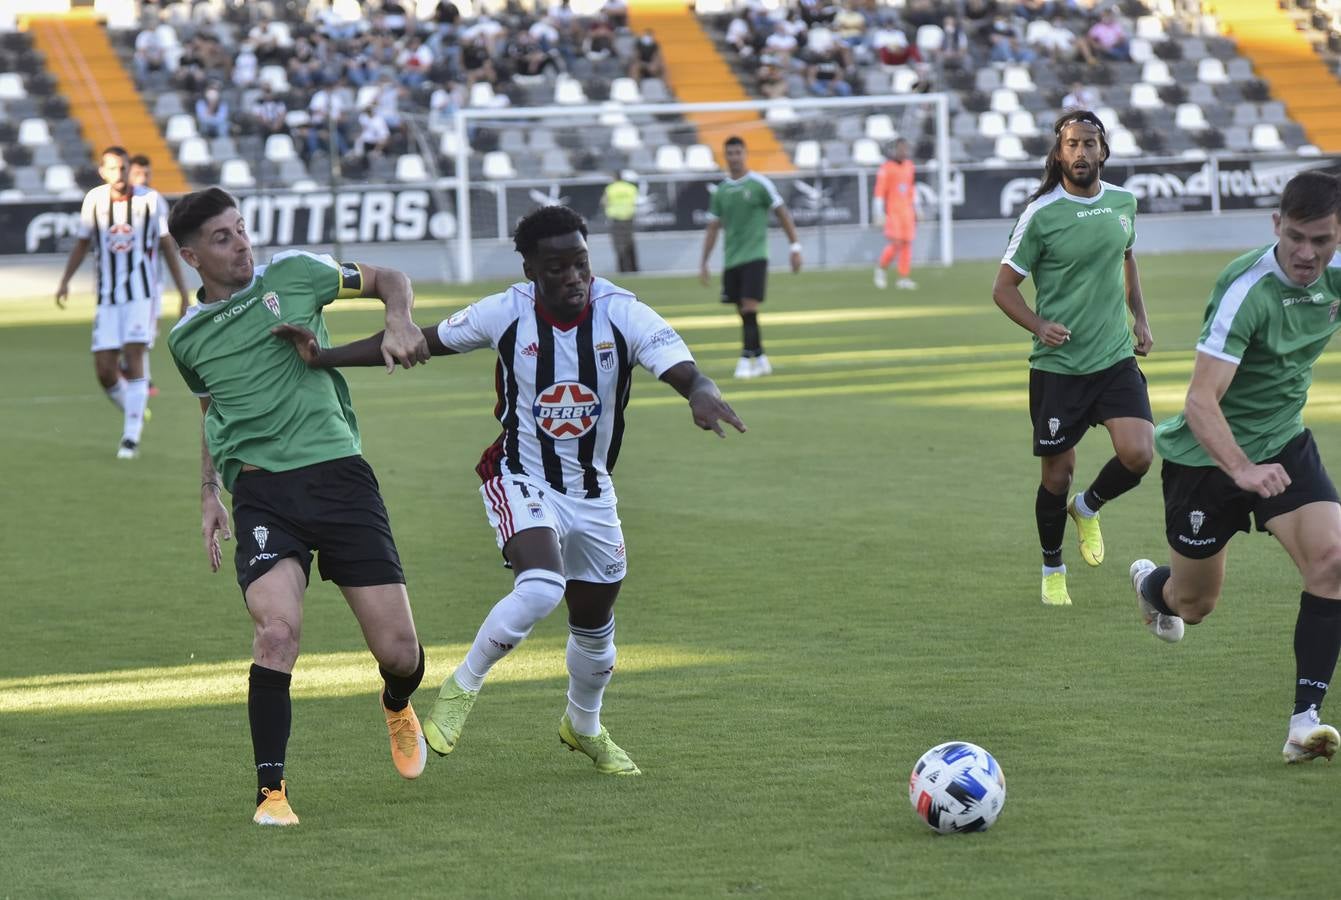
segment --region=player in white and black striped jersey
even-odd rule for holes
[[[65,308],[70,281],[92,247],[95,267],[94,289],[96,306],[92,344],[96,377],[108,396],[123,412],[123,430],[117,457],[130,460],[137,456],[147,400],[146,347],[151,343],[155,324],[155,297],[159,292],[159,265],[160,253],[182,296],[183,309],[190,301],[175,245],[167,230],[167,203],[155,190],[130,186],[128,179],[129,156],[123,148],[114,146],[102,151],[99,172],[105,183],[89,191],[82,204],[79,238],[72,249],[56,295],[57,306]],[[125,357],[125,378],[118,369],[121,358]]]
[[[462,664],[444,682],[432,713],[424,722],[425,739],[438,754],[452,752],[489,669],[515,647],[565,598],[571,634],[567,646],[568,703],[558,731],[564,744],[589,756],[602,774],[635,775],[640,770],[601,725],[599,712],[615,663],[613,607],[626,571],[626,552],[610,476],[619,455],[634,365],[641,365],[687,398],[695,424],[725,437],[721,423],[746,431],[711,379],[698,370],[684,341],[663,318],[625,289],[591,275],[584,219],[566,206],[548,206],[532,212],[518,224],[514,240],[528,280],[485,298],[423,332],[433,355],[445,355],[489,347],[497,350],[495,412],[503,431],[477,465],[486,514],[515,577],[513,590],[491,609]],[[342,347],[320,350],[311,334],[287,325],[275,331],[293,340],[310,365],[372,365],[381,362],[379,335]]]

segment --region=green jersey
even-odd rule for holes
[[[1337,320],[1341,301],[1341,252],[1335,255],[1318,279],[1306,286],[1293,283],[1280,267],[1273,244],[1236,258],[1219,276],[1207,305],[1197,351],[1238,366],[1219,404],[1239,447],[1254,464],[1272,457],[1303,430],[1302,411],[1312,379],[1312,367],[1341,323]],[[1156,426],[1156,446],[1164,459],[1187,466],[1215,466],[1180,413]]]
[[[730,269],[745,263],[768,258],[768,221],[770,212],[784,203],[771,179],[751,171],[737,179],[726,179],[717,186],[710,199],[708,216],[711,221],[720,221],[724,234],[724,268]]]
[[[271,328],[284,321],[313,330],[323,348],[330,345],[320,308],[338,297],[362,293],[362,274],[357,266],[297,250],[278,253],[267,266],[257,266],[251,285],[224,300],[192,306],[169,334],[169,350],[190,391],[212,401],[205,418],[205,442],[226,488],[230,490],[244,462],[269,471],[284,471],[361,453],[360,437],[346,382],[336,369],[308,369],[288,342],[269,334]]]
[[[1068,327],[1072,338],[1058,347],[1049,347],[1035,337],[1029,360],[1032,368],[1059,374],[1080,375],[1101,371],[1135,354],[1128,324],[1124,257],[1135,241],[1136,200],[1130,192],[1100,181],[1100,191],[1094,198],[1070,195],[1061,185],[1028,204],[1014,226],[1002,262],[1027,278],[1032,274],[1036,291],[1035,312],[1042,318]]]

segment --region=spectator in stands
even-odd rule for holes
[[[152,72],[157,72],[172,68],[156,29],[147,27],[136,36],[133,60],[137,80],[142,81]]]
[[[1061,106],[1063,112],[1075,110],[1093,110],[1099,105],[1100,99],[1098,92],[1094,89],[1083,85],[1079,82],[1073,82],[1069,91],[1063,98]]]
[[[248,41],[253,45],[260,64],[284,64],[287,56],[293,45],[292,39],[286,24],[272,19],[266,19],[257,22],[248,33]]]
[[[916,46],[909,42],[907,35],[901,30],[894,29],[885,32],[882,44],[877,46],[878,58],[883,66],[910,66],[921,63],[923,59],[920,52]]]
[[[391,130],[388,124],[378,111],[375,105],[370,103],[363,110],[358,117],[360,131],[354,147],[355,154],[365,157],[384,155],[391,138]]]
[[[815,55],[806,69],[807,87],[812,95],[824,97],[846,97],[852,95],[852,87],[848,81],[836,48],[822,54]]]
[[[287,77],[290,84],[295,87],[304,88],[319,84],[324,80],[321,63],[316,55],[313,45],[305,38],[299,38],[294,45],[292,54],[287,63]]]
[[[396,60],[400,83],[413,90],[421,85],[427,80],[428,72],[434,61],[432,50],[418,35],[411,35]]]
[[[375,82],[379,75],[379,69],[374,63],[371,57],[365,53],[360,54],[347,62],[343,74],[355,87],[361,87]]]
[[[1034,40],[1031,46],[1040,57],[1062,62],[1078,59],[1089,64],[1094,64],[1095,60],[1088,40],[1078,39],[1076,35],[1067,25],[1065,18],[1056,14],[1046,28],[1041,28],[1036,31]]]
[[[409,19],[406,8],[401,4],[400,0],[382,0],[381,9],[382,20],[386,29],[398,35],[406,34],[409,24]]]
[[[439,0],[434,13],[434,20],[439,30],[446,29],[454,30],[459,24],[461,17],[460,10],[452,0]]]
[[[435,89],[430,98],[429,122],[432,131],[445,131],[453,129],[457,111],[465,105],[467,95],[461,85],[454,81],[447,81],[444,85]]]
[[[481,13],[470,26],[466,27],[462,33],[462,38],[468,41],[478,39],[482,39],[490,57],[496,56],[500,51],[502,43],[507,39],[508,29],[502,23],[485,13]]]
[[[1018,35],[1006,36],[995,34],[991,37],[991,51],[989,57],[992,62],[1001,63],[1016,63],[1027,64],[1032,62],[1037,58],[1035,53]]]
[[[774,23],[773,31],[765,42],[765,50],[774,54],[784,61],[784,66],[798,50],[798,41],[785,20],[780,20]]]
[[[855,53],[865,46],[865,36],[868,25],[867,18],[856,8],[844,7],[837,12],[832,22],[832,29],[838,41],[842,43],[851,53]]]
[[[234,85],[239,88],[250,88],[257,80],[259,72],[259,63],[255,52],[250,43],[244,41],[240,46],[236,56],[233,61],[231,77]]]
[[[195,103],[195,115],[200,133],[207,137],[226,137],[229,133],[229,105],[223,98],[218,85],[211,85]]]
[[[726,31],[725,38],[726,43],[733,48],[742,59],[749,58],[754,54],[755,35],[746,18],[742,15],[738,15],[730,21]]]
[[[349,143],[345,131],[345,117],[350,105],[346,96],[347,91],[340,90],[338,86],[324,85],[313,94],[308,106],[309,122],[305,144],[307,159],[322,149],[331,152],[331,135],[334,135],[335,145],[334,152],[343,157],[349,150]]]
[[[600,14],[616,29],[628,27],[628,5],[626,0],[606,0],[600,9]]]
[[[204,90],[208,81],[208,75],[199,41],[191,40],[182,50],[177,69],[173,73],[173,84],[182,93],[197,94]]]
[[[479,81],[485,81],[493,85],[497,84],[498,76],[487,48],[483,37],[478,35],[467,40],[462,51],[462,67],[465,73],[467,87]]]
[[[377,92],[374,100],[378,113],[393,132],[401,129],[403,118],[400,109],[400,101],[403,95],[407,95],[407,90],[395,81],[388,72],[383,72],[379,78]]]
[[[629,77],[639,81],[643,79],[661,79],[664,75],[664,67],[660,47],[652,30],[648,28],[639,36],[634,49],[634,58],[629,68]]]
[[[765,99],[778,99],[785,98],[788,94],[788,89],[785,70],[779,57],[771,53],[762,53],[759,58],[760,63],[755,72],[757,90]]]
[[[614,54],[614,33],[608,22],[602,17],[598,17],[589,28],[583,42],[583,54],[588,60],[595,61],[605,60]]]
[[[959,63],[971,61],[971,54],[967,31],[958,17],[954,16],[947,16],[943,18],[942,27],[944,38],[940,54],[940,61],[945,62],[953,61]]]
[[[264,82],[261,87],[261,91],[250,111],[250,116],[258,130],[265,136],[286,132],[286,117],[288,110],[284,101],[275,96],[270,83]]]
[[[1086,33],[1091,48],[1096,55],[1108,60],[1126,62],[1131,60],[1128,37],[1115,12],[1110,8],[1101,13],[1101,18]]]
[[[512,71],[513,79],[522,83],[533,83],[543,79],[548,69],[551,74],[559,72],[558,55],[546,52],[528,31],[522,31],[517,33],[509,44],[505,55]]]
[[[529,26],[528,32],[541,48],[546,52],[557,51],[561,43],[561,36],[559,30],[549,18],[543,18],[537,20]]]
[[[140,187],[151,188],[152,172],[152,164],[150,158],[143,154],[137,154],[129,157],[128,182],[132,188]]]

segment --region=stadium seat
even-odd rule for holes
[[[1159,16],[1151,15],[1144,15],[1137,18],[1135,24],[1135,35],[1153,42],[1164,41],[1167,37],[1164,27],[1163,21]]]
[[[851,160],[854,165],[873,167],[881,165],[885,160],[878,141],[869,137],[859,139],[853,143],[851,150]]]
[[[1138,64],[1142,65],[1156,58],[1152,44],[1147,39],[1137,37],[1130,40],[1128,46],[1128,51],[1132,62]]]
[[[1202,58],[1198,63],[1197,72],[1198,81],[1212,85],[1229,83],[1229,79],[1224,64],[1220,59],[1213,57]]]
[[[305,109],[294,109],[286,112],[284,117],[285,125],[291,129],[304,127],[310,124],[311,118],[310,113]]]
[[[770,105],[765,114],[765,120],[771,124],[784,124],[794,122],[799,118],[795,110],[791,105],[784,103],[774,105]]]
[[[1230,126],[1223,129],[1224,147],[1231,152],[1250,152],[1254,150],[1252,143],[1250,130],[1243,126]]]
[[[991,138],[996,138],[1006,133],[1006,119],[1002,113],[993,111],[979,113],[977,131],[982,137]]]
[[[1109,131],[1122,127],[1122,125],[1118,111],[1114,108],[1109,106],[1103,106],[1094,110],[1095,113],[1104,124],[1105,128]]]
[[[1256,77],[1250,60],[1244,57],[1237,57],[1230,60],[1226,68],[1226,72],[1227,76],[1230,81],[1245,81],[1252,80]]]
[[[620,104],[609,101],[601,103],[602,111],[598,118],[599,125],[612,128],[630,124],[629,118],[623,111]]]
[[[850,142],[864,136],[864,122],[859,118],[851,116],[841,116],[835,120],[835,138]]]
[[[153,114],[156,119],[164,120],[171,116],[185,112],[180,95],[174,91],[165,91],[156,97]]]
[[[1261,104],[1260,110],[1262,122],[1279,126],[1290,122],[1285,105],[1279,101],[1271,101]]]
[[[285,94],[291,89],[287,77],[287,73],[284,67],[276,65],[267,65],[260,68],[257,80],[258,85],[268,84],[276,94]]]
[[[527,148],[526,134],[518,128],[510,128],[499,131],[497,149],[507,152],[512,155],[525,152]]]
[[[996,139],[994,151],[995,157],[1011,162],[1027,161],[1030,157],[1024,148],[1020,138],[1010,134],[1003,134]]]
[[[440,155],[446,158],[452,159],[456,158],[458,146],[458,138],[454,129],[442,133],[439,144],[439,151]],[[471,153],[471,149],[467,140],[464,147],[465,153],[468,157]]]
[[[375,83],[360,86],[357,92],[355,102],[355,110],[360,111],[375,103],[381,91],[381,86]]]
[[[975,76],[975,90],[981,93],[988,94],[1002,86],[1000,72],[994,67],[987,66],[978,69]]]
[[[891,73],[890,93],[902,94],[911,92],[920,81],[920,77],[913,68],[905,66],[901,66],[893,69]]]
[[[940,26],[933,24],[925,24],[918,28],[915,38],[915,45],[922,54],[939,51],[944,47],[945,37],[944,31]]]
[[[610,86],[610,100],[620,103],[641,103],[642,99],[638,84],[634,79],[626,77],[612,79]]]
[[[213,161],[208,144],[202,137],[191,137],[182,141],[178,149],[178,160],[183,166],[190,167],[210,165]]]
[[[1296,151],[1297,155],[1303,157],[1312,157],[1321,156],[1322,152],[1320,148],[1310,143],[1299,146]]]
[[[1200,106],[1194,103],[1189,102],[1178,105],[1174,119],[1177,127],[1186,131],[1200,131],[1210,126]]]
[[[220,173],[220,185],[226,188],[246,188],[255,186],[255,179],[247,162],[241,159],[230,159],[223,162]]]
[[[415,153],[401,155],[397,158],[395,168],[395,181],[405,183],[424,183],[431,179],[423,157]]]
[[[1026,66],[1011,65],[1004,68],[1002,86],[1017,93],[1024,92],[1031,92],[1036,90],[1036,86]]]
[[[177,144],[190,138],[197,137],[198,133],[195,117],[181,112],[170,117],[166,123],[164,137],[171,144]]]
[[[626,151],[643,146],[643,141],[637,126],[627,124],[614,127],[611,138],[611,146],[616,150]]]
[[[704,144],[692,144],[685,152],[685,166],[689,171],[702,172],[718,171],[718,165],[715,159],[711,148]]]
[[[566,151],[557,147],[544,151],[540,165],[540,173],[547,177],[571,177],[574,173],[574,169]]]
[[[21,121],[18,128],[17,143],[22,146],[33,147],[51,142],[51,136],[47,120],[39,118],[29,118]]]
[[[998,88],[991,93],[991,110],[1000,113],[1011,113],[1021,108],[1018,96],[1015,91],[1008,88]]]
[[[1132,132],[1124,128],[1117,128],[1109,130],[1109,144],[1111,154],[1115,157],[1136,157],[1144,153],[1137,143]]]
[[[1183,150],[1180,154],[1181,158],[1192,160],[1205,160],[1209,158],[1209,155],[1205,149],[1198,147],[1193,147]]]
[[[1024,110],[1019,110],[1010,114],[1007,124],[1008,132],[1022,138],[1036,136],[1041,133],[1032,114]]]
[[[27,92],[20,74],[13,72],[0,73],[0,101],[16,100],[26,98]]]
[[[951,131],[954,136],[961,138],[970,138],[978,136],[978,116],[970,112],[962,111],[955,114],[951,121]]]
[[[292,137],[287,134],[272,134],[266,138],[264,152],[265,158],[270,161],[278,163],[288,159],[295,159],[297,155]]]
[[[673,98],[664,81],[660,79],[643,79],[640,86],[640,91],[644,102],[653,103],[670,102]]]
[[[1160,59],[1151,59],[1143,65],[1141,80],[1146,83],[1158,87],[1171,85],[1175,83],[1167,63]]]
[[[82,196],[75,178],[73,170],[69,165],[51,165],[46,168],[44,175],[44,186],[47,193],[60,195],[68,193],[77,192]]]
[[[1025,43],[1030,46],[1035,46],[1049,41],[1054,28],[1046,18],[1039,17],[1031,20],[1028,24],[1025,31]]]
[[[685,167],[685,161],[682,149],[677,144],[668,144],[657,147],[654,165],[659,172],[676,173],[684,171]]]
[[[852,162],[852,152],[850,143],[840,140],[825,141],[822,146],[822,159],[825,165],[832,168],[841,168],[850,166]]]
[[[893,124],[892,118],[886,114],[877,114],[866,117],[864,124],[864,136],[879,141],[886,141],[894,139],[898,136]]]
[[[1160,97],[1157,89],[1153,84],[1139,82],[1132,85],[1129,101],[1129,105],[1135,109],[1147,110],[1163,108],[1165,104]]]
[[[468,100],[468,107],[489,107],[494,105],[495,95],[492,84],[486,81],[476,81],[470,88]]]
[[[580,82],[570,77],[561,77],[555,81],[555,103],[562,105],[579,105],[587,102],[587,98]]]
[[[552,149],[557,149],[559,145],[552,130],[542,126],[530,132],[528,149],[534,153],[542,153]]]
[[[484,154],[482,165],[482,173],[484,178],[495,180],[517,178],[517,172],[509,155],[502,151],[491,151]]]
[[[1250,102],[1242,102],[1235,105],[1233,109],[1233,124],[1241,126],[1251,126],[1257,124],[1260,120],[1260,114],[1257,104]]]
[[[1251,141],[1253,149],[1262,152],[1277,152],[1284,151],[1286,147],[1275,124],[1260,123],[1252,126]]]
[[[812,169],[819,166],[821,158],[820,142],[812,140],[804,140],[797,142],[793,152],[793,164],[800,169]]]

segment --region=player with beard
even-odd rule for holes
[[[1055,123],[1056,141],[1047,158],[1044,179],[1015,224],[993,287],[993,300],[1010,319],[1035,335],[1030,362],[1030,411],[1034,426],[1033,453],[1041,459],[1042,476],[1034,510],[1043,553],[1042,602],[1054,606],[1071,605],[1061,551],[1068,514],[1076,524],[1082,558],[1092,567],[1104,562],[1104,545],[1097,512],[1106,503],[1137,486],[1153,459],[1153,423],[1146,382],[1132,355],[1146,356],[1153,345],[1134,255],[1136,201],[1131,193],[1099,179],[1109,152],[1102,120],[1088,110],[1064,113]],[[1100,424],[1108,429],[1115,453],[1086,490],[1067,500],[1076,462],[1075,448],[1089,427]],[[1034,308],[1030,309],[1019,287],[1032,274],[1036,291]],[[1128,332],[1128,310],[1134,321]]]

